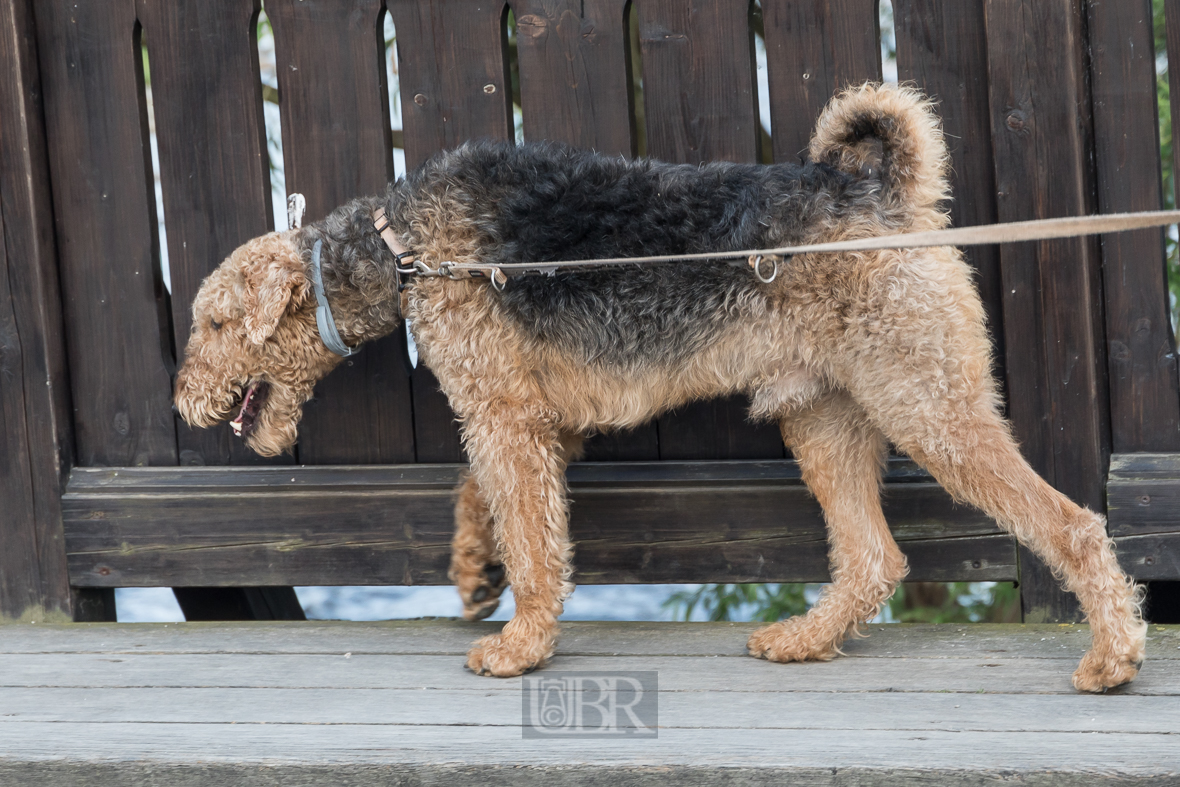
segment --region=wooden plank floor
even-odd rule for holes
[[[0,627],[0,785],[114,785],[444,785],[669,784],[940,785],[1014,783],[1025,785],[1180,784],[1180,627],[1151,626],[1147,663],[1138,681],[1102,696],[1076,694],[1068,680],[1089,639],[1085,626],[870,626],[869,637],[846,645],[847,657],[827,664],[776,665],[742,655],[751,624],[569,623],[553,670],[659,671],[659,739],[521,739],[521,680],[480,678],[461,668],[469,640],[500,625],[424,620],[382,623],[244,623],[13,625]]]

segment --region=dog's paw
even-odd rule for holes
[[[838,644],[830,635],[822,633],[815,625],[809,625],[806,616],[792,618],[756,630],[750,637],[747,644],[749,654],[755,657],[777,662],[828,661],[839,655]]]
[[[530,672],[543,664],[548,655],[549,648],[532,643],[523,643],[513,638],[505,637],[502,633],[484,637],[476,641],[467,655],[466,667],[481,676],[512,677]]]
[[[1123,655],[1099,654],[1095,649],[1086,653],[1072,677],[1073,686],[1080,691],[1101,692],[1131,681],[1136,677],[1143,663],[1142,654]]]
[[[484,565],[480,571],[466,574],[458,574],[454,579],[463,603],[462,617],[470,621],[478,621],[490,616],[499,606],[501,596],[508,584],[506,571],[503,565],[498,563],[489,563]]]

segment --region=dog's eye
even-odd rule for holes
[[[216,331],[220,331],[222,327],[222,323],[216,320],[211,320],[210,323],[211,327]]]

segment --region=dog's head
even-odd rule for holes
[[[315,384],[341,360],[325,348],[317,330],[312,286],[298,248],[296,230],[257,237],[235,250],[203,283],[193,305],[193,323],[183,365],[177,376],[175,402],[180,415],[192,426],[207,427],[231,418],[233,428],[254,451],[267,456],[278,454],[294,445],[303,404],[311,397]]]

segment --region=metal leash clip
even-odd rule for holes
[[[771,284],[778,276],[780,258],[776,255],[751,255],[749,259],[749,264],[758,280],[765,284]],[[762,273],[762,262],[767,261],[772,263],[772,269],[768,277]]]

